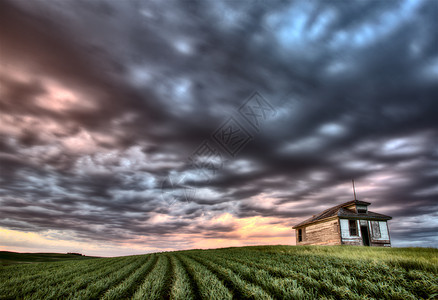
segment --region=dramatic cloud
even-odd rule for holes
[[[160,250],[262,244],[294,244],[292,225],[326,208],[352,199],[350,180],[356,179],[359,199],[372,202],[372,210],[391,215],[391,237],[395,246],[438,246],[438,147],[438,101],[438,1],[351,1],[347,2],[279,1],[176,1],[163,3],[158,1],[64,1],[57,3],[42,1],[1,1],[0,10],[0,245],[9,250],[64,250],[106,255],[137,253]],[[265,110],[249,111],[250,104],[256,97]],[[218,129],[243,128],[238,137],[226,136],[229,131]],[[231,138],[231,148],[223,148],[226,138]]]

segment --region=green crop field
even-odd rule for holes
[[[438,250],[427,248],[380,248],[337,246],[332,247],[302,246],[258,246],[253,247],[230,248],[210,250],[194,250],[110,258],[78,258],[73,260],[6,265],[0,267],[0,299],[233,299],[434,299],[438,298]]]
[[[95,257],[93,257],[76,255],[72,254],[43,253],[18,253],[6,251],[0,251],[0,266],[4,266],[8,265],[25,263],[48,262],[62,261],[69,260],[77,260],[90,259]]]

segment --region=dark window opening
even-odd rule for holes
[[[302,242],[302,237],[303,239],[302,233],[302,229],[298,229],[298,242]]]
[[[367,213],[367,210],[365,209],[358,209],[358,213]]]
[[[356,220],[349,220],[349,226],[350,236],[356,236],[358,235],[357,224]]]

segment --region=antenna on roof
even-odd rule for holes
[[[353,191],[354,195],[354,199],[356,202],[356,195],[354,183],[354,179],[352,179]]]

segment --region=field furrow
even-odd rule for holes
[[[99,259],[87,264],[88,263],[84,261],[75,263],[70,262],[62,264],[63,263],[54,263],[54,267],[49,264],[44,264],[39,273],[30,272],[32,273],[30,274],[27,273],[28,266],[23,266],[24,272],[19,272],[18,273],[19,269],[11,269],[7,267],[6,271],[9,273],[10,280],[5,280],[9,285],[14,286],[17,282],[28,281],[44,280],[50,274],[55,280],[60,278],[56,275],[60,274],[64,276],[74,276],[74,274],[83,272],[87,272],[93,269],[102,267],[104,265],[110,264],[110,261]],[[38,264],[31,267],[38,268]],[[51,268],[43,268],[46,266]]]
[[[132,299],[288,299],[434,299],[438,296],[438,272],[434,265],[438,262],[438,249],[405,248],[401,249],[374,249],[362,247],[304,247],[282,246],[258,246],[209,250],[192,250],[110,258],[88,258],[65,261],[0,266],[0,300],[11,299],[101,299],[105,300]]]
[[[60,268],[55,271],[46,270],[40,274],[35,278],[26,276],[20,277],[16,276],[13,280],[6,282],[0,286],[0,299],[3,295],[8,294],[12,297],[28,296],[32,298],[36,292],[40,294],[47,290],[47,293],[52,293],[55,287],[61,284],[72,281],[76,276],[83,276],[106,267],[115,261],[115,259],[107,260],[103,259],[89,265],[84,262],[72,265],[72,264],[61,265]]]
[[[218,264],[233,271],[241,277],[255,285],[259,286],[264,290],[270,293],[274,298],[289,299],[306,298],[305,295],[309,295],[310,298],[316,296],[316,294],[313,289],[309,288],[305,289],[301,286],[299,286],[296,280],[289,278],[277,278],[272,276],[268,271],[250,266],[242,263],[216,256],[210,256],[209,259]]]
[[[119,284],[106,291],[102,298],[103,299],[108,300],[127,299],[131,297],[143,281],[147,275],[152,269],[155,265],[159,256],[151,254],[146,262],[132,274],[122,282]]]
[[[221,258],[224,263],[233,264],[236,266],[246,265],[250,271],[260,271],[267,272],[267,276],[272,278],[276,285],[285,286],[290,282],[307,291],[307,293],[315,293],[319,295],[341,297],[345,299],[358,299],[357,295],[351,290],[348,287],[344,286],[339,287],[332,282],[328,276],[322,280],[318,280],[308,275],[309,269],[304,270],[299,266],[292,263],[280,263],[276,259],[271,259],[269,260],[265,259],[259,262],[257,260],[251,261],[246,260],[243,258],[234,257],[231,259],[221,255],[216,256],[216,258]],[[303,293],[299,290],[299,294]],[[281,267],[278,267],[279,263]]]
[[[31,279],[34,278],[38,278],[41,274],[43,272],[56,270],[65,265],[66,262],[55,262],[50,264],[19,264],[1,267],[0,268],[0,282],[7,282],[16,278],[22,278],[26,277]],[[73,264],[76,262],[69,262]]]
[[[180,262],[182,268],[187,275],[188,280],[190,284],[190,289],[193,293],[194,298],[197,299],[202,299],[200,288],[199,284],[197,283],[195,278],[192,274],[188,264],[187,263],[184,259],[181,258],[181,255],[175,255],[178,262]]]
[[[114,270],[113,272],[99,280],[95,281],[84,289],[74,293],[68,298],[73,299],[94,299],[98,298],[105,293],[105,291],[109,289],[113,286],[116,286],[126,278],[136,271],[139,267],[145,263],[149,258],[149,256],[139,257],[139,258],[133,262],[125,266],[118,270]]]
[[[168,255],[160,255],[157,263],[150,273],[147,276],[142,284],[137,290],[131,299],[165,299],[167,293],[166,289],[168,270],[170,263]]]
[[[177,257],[183,262],[184,266],[192,280],[196,286],[196,290],[200,298],[205,299],[232,299],[232,294],[225,286],[220,279],[216,276],[204,266],[186,255],[182,254]]]
[[[259,286],[251,283],[243,279],[238,275],[230,269],[223,266],[214,262],[211,257],[198,256],[194,256],[190,255],[190,257],[205,266],[220,279],[222,280],[227,288],[230,289],[233,294],[233,296],[239,299],[273,299],[270,295]]]
[[[193,300],[197,298],[192,288],[192,284],[189,276],[186,270],[179,259],[175,255],[171,255],[171,262],[174,275],[170,292],[170,298],[177,300]]]
[[[252,259],[248,262],[247,256],[242,256],[236,253],[231,258],[238,264],[245,264],[269,272],[271,276],[279,278],[291,278],[298,281],[301,286],[315,290],[318,294],[352,298],[359,296],[364,297],[376,297],[383,294],[390,298],[411,299],[415,299],[418,297],[424,297],[425,293],[433,283],[423,278],[424,285],[422,290],[414,287],[406,282],[403,277],[405,271],[385,267],[385,265],[374,265],[369,263],[359,262],[350,262],[347,268],[336,267],[332,266],[330,258],[325,261],[321,261],[316,265],[310,261],[313,257],[308,257],[307,259],[299,258],[301,262],[306,261],[306,264],[300,264],[294,263],[295,258],[288,258],[283,255],[278,255],[272,256],[265,253],[258,255],[253,252]],[[363,272],[370,272],[364,279],[361,273]],[[386,282],[387,286],[381,288],[382,282]],[[221,258],[229,257],[220,253]],[[405,283],[405,286],[400,286],[401,283]],[[355,272],[355,270],[361,270],[361,272]]]
[[[131,258],[120,259],[115,262],[117,263],[106,265],[104,267],[96,269],[91,272],[84,274],[76,274],[76,276],[66,281],[62,281],[57,285],[52,287],[48,286],[48,288],[39,290],[35,293],[31,295],[31,299],[49,299],[70,298],[74,294],[86,288],[94,282],[99,280],[118,270],[127,264],[131,264],[135,263],[135,257],[129,257]]]

